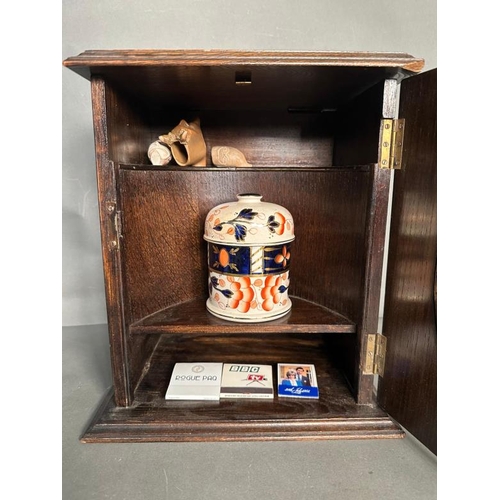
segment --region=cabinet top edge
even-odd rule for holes
[[[418,72],[423,69],[425,60],[403,53],[366,52],[304,51],[245,51],[223,50],[181,50],[135,49],[133,50],[88,50],[76,56],[70,57],[63,61],[64,66],[71,68],[100,66],[216,66],[235,65],[264,65],[299,66],[303,65],[322,66],[349,66],[390,67],[399,68],[412,72]]]

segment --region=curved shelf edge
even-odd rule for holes
[[[144,172],[148,171],[163,172],[185,172],[189,171],[196,172],[233,172],[237,171],[254,172],[296,171],[309,172],[328,172],[351,171],[367,171],[375,166],[375,163],[358,164],[348,165],[319,165],[299,164],[277,165],[269,165],[265,164],[248,167],[224,167],[208,166],[204,167],[182,166],[171,164],[164,166],[157,166],[149,164],[128,164],[118,162],[120,169],[135,172]]]
[[[135,335],[171,333],[199,333],[208,334],[243,333],[356,333],[356,324],[338,313],[318,304],[292,296],[293,306],[289,314],[277,320],[259,323],[235,323],[218,318],[210,314],[206,309],[206,297],[195,299],[171,306],[146,317],[130,325],[130,332]]]

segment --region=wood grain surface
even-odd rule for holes
[[[360,317],[363,305],[363,283],[365,252],[365,231],[370,173],[364,170],[294,171],[237,171],[217,169],[149,171],[120,169],[120,180],[123,214],[122,218],[124,259],[126,272],[127,308],[132,323],[170,306],[208,295],[208,273],[206,251],[206,243],[203,239],[205,217],[211,208],[221,203],[235,200],[239,192],[261,192],[264,201],[271,201],[286,207],[294,217],[296,239],[294,243],[291,265],[290,294],[321,305],[350,319]]]
[[[201,335],[163,335],[136,393],[134,404],[128,408],[117,408],[107,399],[81,439],[85,442],[205,441],[309,439],[395,438],[404,436],[401,430],[381,409],[356,404],[341,375],[331,363],[320,335],[252,336],[230,334],[218,337]],[[226,400],[205,402],[195,401],[166,401],[164,397],[175,362],[239,362],[274,365],[275,398],[271,400]],[[303,400],[292,398],[278,398],[276,391],[276,362],[298,362],[304,363],[314,359],[320,395],[319,400]]]
[[[67,58],[63,64],[68,67],[81,66],[107,65],[111,66],[138,65],[198,65],[213,66],[233,64],[239,64],[298,65],[315,64],[348,66],[353,65],[367,67],[374,66],[403,68],[412,71],[420,71],[423,66],[423,60],[404,53],[351,52],[317,51],[262,51],[208,50],[180,50],[136,49],[134,50],[88,50],[76,56]]]
[[[334,118],[334,131],[335,143],[333,161],[333,165],[354,165],[378,163],[379,132],[384,100],[385,80],[382,80],[357,96],[339,106]]]
[[[254,166],[287,166],[330,167],[334,165],[332,157],[334,146],[333,124],[335,119],[333,113],[323,113],[316,111],[297,113],[290,113],[286,111],[252,110],[214,111],[200,110],[186,112],[161,107],[149,115],[151,135],[155,140],[160,134],[165,134],[178,124],[181,119],[192,120],[199,117],[203,135],[207,148],[207,166],[213,166],[211,155],[211,151],[214,146],[228,146],[237,148],[244,154],[248,162]],[[135,163],[132,159],[121,163]],[[378,131],[378,124],[374,129]]]
[[[330,52],[103,50],[85,52],[63,63],[91,80],[104,269],[114,387],[82,438],[83,442],[315,439],[402,437],[401,428],[372,401],[373,376],[361,374],[366,334],[376,332],[390,173],[376,166],[380,118],[395,114],[397,82],[422,68],[424,62],[406,54]],[[292,211],[296,233],[290,271],[290,293],[295,304],[290,314],[275,322],[253,325],[232,324],[209,315],[205,308],[208,277],[206,243],[202,238],[205,217],[215,205],[235,200],[240,192],[257,192]],[[287,361],[316,364],[320,389],[320,400],[224,401],[214,403],[164,401],[164,395],[175,361],[242,361],[269,365]],[[148,145],[183,119],[191,120],[199,116],[208,148],[223,145],[240,148],[253,168],[205,168],[153,167],[147,160]],[[407,152],[419,162],[419,150],[428,137],[416,124]],[[418,195],[408,214],[404,205],[400,216],[420,221]],[[418,82],[407,86],[411,103],[419,102],[423,89]],[[421,279],[427,279],[430,258],[426,249]],[[416,262],[411,243],[401,251]],[[389,369],[399,376],[397,361],[389,361]],[[413,399],[399,407],[411,413]],[[398,306],[408,318],[413,315],[404,304]],[[420,107],[409,112],[418,122]],[[394,267],[394,277],[407,271]],[[400,241],[412,239],[404,232]]]
[[[436,313],[434,296],[437,258],[437,217],[436,92],[437,70],[410,78],[402,84],[400,115],[406,119],[406,127],[402,171],[395,171],[393,213],[391,227],[386,298],[383,331],[388,340],[387,354],[384,377],[380,380],[379,399],[381,405],[416,437],[435,453],[437,449],[437,370],[436,366],[437,344]]]
[[[157,138],[152,138],[147,116],[144,112],[143,105],[138,101],[136,97],[124,94],[117,89],[117,87],[107,83],[106,86],[106,110],[108,127],[107,131],[108,141],[108,156],[110,160],[116,163],[123,162],[150,163],[147,154],[147,150],[151,142]]]
[[[133,399],[133,392],[131,383],[126,332],[126,322],[123,298],[123,272],[119,236],[116,225],[116,217],[120,210],[116,182],[117,170],[113,163],[109,161],[109,145],[107,103],[107,88],[103,78],[93,77],[91,87],[96,159],[96,166],[98,193],[102,250],[104,272],[108,327],[110,342],[112,370],[116,405],[128,405]]]
[[[422,68],[424,62],[407,54],[387,53],[232,51],[160,50],[130,51],[124,50],[104,51],[88,51],[64,61],[64,65],[89,79],[91,75],[98,75],[131,98],[138,99],[154,110],[159,106],[185,110],[272,109],[285,111],[290,108],[302,108],[333,109],[379,82],[389,78],[401,78]],[[237,85],[238,75],[244,73],[252,83],[246,85]]]
[[[356,325],[345,317],[320,305],[291,296],[293,306],[291,312],[282,318],[268,322],[256,323],[233,322],[220,319],[209,313],[206,308],[207,297],[203,297],[172,306],[146,317],[131,325],[130,332],[135,335],[166,333],[201,333],[217,335],[231,333],[268,333],[273,334],[296,333],[355,333]]]

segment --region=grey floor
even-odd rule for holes
[[[437,473],[436,457],[409,434],[405,439],[389,440],[293,442],[231,443],[90,444],[80,444],[78,439],[106,391],[111,385],[107,331],[105,325],[63,327],[63,500],[115,499],[126,500],[157,499],[174,500],[277,499],[404,500],[428,500],[436,498]]]

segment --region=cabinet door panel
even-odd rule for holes
[[[388,413],[432,451],[436,453],[437,444],[436,427],[437,392],[436,358],[437,348],[436,315],[436,301],[435,297],[437,250],[436,223],[437,195],[436,188],[436,131],[437,69],[402,81],[399,117],[406,120],[402,170],[394,172],[394,191],[389,249],[383,332],[387,339],[387,353],[384,376],[379,381],[378,393],[379,403]]]

